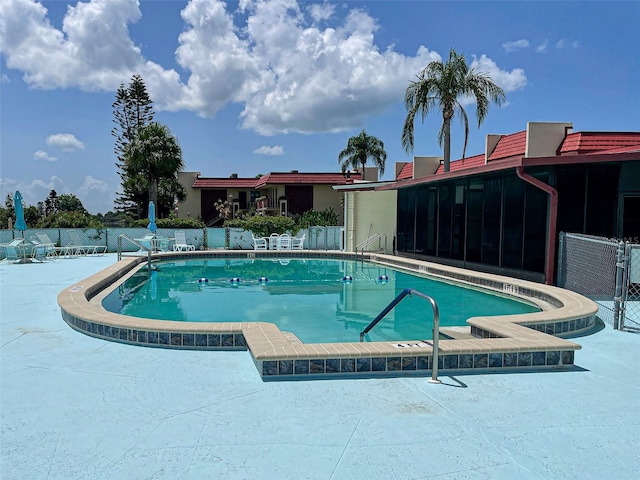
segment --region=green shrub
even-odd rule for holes
[[[103,229],[103,224],[96,217],[87,213],[77,212],[60,211],[52,215],[42,218],[38,226],[40,228],[74,228],[97,229]]]
[[[205,228],[206,226],[203,221],[192,218],[165,218],[161,219],[156,219],[156,224],[158,228],[189,229],[198,229]],[[137,227],[146,228],[149,223],[149,219],[142,219],[138,220],[134,220],[127,226],[132,227]]]
[[[266,237],[273,233],[283,234],[288,232],[294,235],[298,232],[299,228],[295,223],[293,219],[285,216],[268,216],[256,215],[243,219],[239,219],[227,221],[224,224],[225,227],[240,228],[250,231],[256,236]]]
[[[314,226],[334,226],[338,225],[338,217],[332,207],[329,207],[321,211],[310,210],[306,211],[303,215],[296,219],[296,222],[301,229],[307,229]]]

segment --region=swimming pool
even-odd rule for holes
[[[62,318],[74,330],[98,339],[138,346],[175,349],[222,350],[247,350],[263,380],[304,379],[343,376],[374,376],[437,375],[437,371],[450,372],[573,368],[574,354],[581,346],[564,338],[582,334],[594,326],[598,306],[594,302],[576,293],[547,285],[396,256],[368,253],[363,256],[378,268],[392,268],[525,300],[540,307],[540,311],[515,315],[477,316],[467,319],[467,327],[441,327],[439,345],[430,340],[306,343],[271,322],[227,322],[223,317],[214,322],[174,321],[129,316],[107,311],[101,302],[112,292],[119,289],[127,279],[149,268],[146,259],[139,256],[124,257],[109,267],[69,286],[58,295]],[[346,252],[231,252],[213,251],[156,253],[153,260],[181,263],[191,260],[223,260],[232,263],[261,259],[286,264],[296,259],[354,260],[356,255]],[[148,284],[148,297],[159,295],[156,275],[156,285]],[[354,275],[351,285],[341,284],[348,291],[358,281]],[[425,300],[405,298],[402,303]],[[359,296],[346,296],[350,302]],[[199,289],[194,283],[187,288]],[[138,288],[144,288],[144,278]],[[210,314],[217,316],[215,307]]]
[[[267,322],[275,324],[280,330],[294,333],[303,343],[358,342],[360,332],[404,289],[410,288],[435,298],[440,310],[440,326],[466,326],[470,317],[521,314],[541,311],[537,306],[477,289],[459,286],[367,262],[311,258],[257,258],[253,259],[202,259],[156,262],[151,272],[142,268],[101,301],[106,310],[134,317],[191,322]],[[424,340],[432,338],[432,311],[430,305],[416,296],[400,302],[365,338],[369,341],[383,341]]]

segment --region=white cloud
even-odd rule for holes
[[[255,154],[265,155],[272,156],[279,156],[284,154],[284,148],[281,146],[276,146],[270,147],[266,146],[262,146],[252,152]]]
[[[75,194],[81,201],[86,209],[91,213],[104,213],[114,209],[115,189],[105,182],[86,175],[81,185],[69,185],[61,178],[57,176],[52,176],[48,180],[36,179],[28,183],[19,182],[10,178],[0,178],[0,193],[2,204],[7,194],[20,190],[26,205],[35,205],[39,202],[43,202],[48,196],[52,189],[59,195],[64,194]]]
[[[327,3],[306,4],[295,0],[241,0],[237,12],[229,12],[227,3],[217,0],[190,0],[181,13],[186,28],[179,36],[176,57],[181,73],[145,59],[141,50],[130,38],[129,25],[140,21],[145,5],[135,0],[93,0],[68,7],[60,29],[51,24],[46,8],[35,0],[1,0],[0,5],[0,49],[8,68],[23,72],[23,79],[30,87],[43,89],[66,88],[113,92],[136,72],[142,76],[157,110],[193,111],[204,117],[212,117],[229,102],[242,105],[241,127],[266,135],[291,132],[329,132],[361,127],[366,119],[402,102],[407,83],[431,61],[441,59],[439,54],[421,45],[413,56],[395,52],[393,46],[379,46],[374,36],[379,28],[377,20],[355,6],[342,18],[337,17],[334,5]],[[494,64],[496,73],[507,83],[526,84],[523,70],[503,71]]]
[[[3,201],[7,194],[20,190],[26,205],[37,205],[37,202],[44,201],[49,194],[51,190],[56,190],[57,194],[66,193],[70,193],[64,188],[64,183],[60,177],[53,176],[46,180],[35,179],[28,183],[19,182],[10,178],[0,178],[0,190]]]
[[[508,41],[502,44],[502,48],[508,53],[509,53],[526,48],[530,47],[529,41],[525,39],[521,39],[516,41]]]
[[[307,7],[307,9],[312,19],[317,22],[330,19],[334,15],[335,11],[335,5],[325,2],[321,4],[315,3]]]
[[[89,91],[115,89],[121,80],[128,77],[130,72],[141,60],[139,50],[129,38],[127,23],[139,21],[141,15],[136,0],[97,0],[68,7],[61,30],[54,28],[47,17],[47,8],[33,0],[4,0],[0,9],[0,17],[5,18],[0,24],[0,36],[7,66],[24,72],[24,81],[33,87],[46,89],[76,87]]]
[[[548,45],[548,40],[545,40],[545,41],[536,47],[536,52],[541,53],[542,53],[546,52]]]
[[[556,48],[561,49],[567,48],[571,48],[575,49],[580,47],[580,42],[576,41],[569,41],[565,39],[560,39],[556,44]]]
[[[114,210],[115,191],[106,182],[96,179],[91,176],[86,176],[83,181],[82,185],[78,187],[75,193],[82,202],[85,208],[91,213],[104,213]]]
[[[57,161],[57,157],[50,156],[48,153],[42,150],[37,150],[34,154],[34,158],[40,160],[45,160],[50,162]]]
[[[46,140],[47,145],[60,148],[66,152],[70,152],[76,150],[85,148],[84,144],[79,140],[72,134],[58,134],[50,135]]]
[[[495,83],[501,87],[507,93],[524,88],[526,86],[527,80],[524,70],[517,68],[510,71],[501,70],[494,61],[487,57],[483,54],[479,59],[475,58],[471,63],[471,67],[477,69],[478,72],[481,72],[489,75]]]

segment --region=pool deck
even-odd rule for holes
[[[210,322],[180,322],[128,316],[107,311],[102,305],[102,299],[137,271],[144,272],[149,266],[143,257],[123,258],[119,262],[64,289],[57,297],[63,317],[72,328],[93,337],[135,345],[182,349],[221,350],[249,350],[261,376],[266,380],[318,379],[324,376],[361,377],[424,375],[429,372],[435,382],[438,368],[451,374],[487,371],[525,369],[543,370],[573,368],[575,355],[580,345],[562,338],[581,335],[595,327],[598,307],[595,302],[567,290],[516,279],[387,255],[369,255],[374,267],[390,266],[443,281],[486,290],[501,295],[515,296],[538,306],[540,311],[523,314],[468,318],[467,334],[462,338],[448,328],[438,345],[430,339],[408,339],[401,341],[353,342],[305,344],[290,332],[281,331],[271,322],[228,322],[213,309],[209,313]],[[341,252],[249,252],[220,250],[216,251],[165,253],[155,254],[154,259],[181,261],[189,259],[199,261],[230,257],[238,259],[315,257],[333,261],[348,260],[343,267],[358,276],[353,254]]]
[[[145,348],[93,338],[73,330],[64,322],[56,299],[61,290],[116,263],[115,254],[99,257],[82,257],[38,264],[15,265],[0,261],[0,404],[1,436],[0,479],[51,479],[431,479],[518,479],[634,478],[640,461],[638,400],[640,393],[640,335],[605,328],[597,333],[575,339],[581,346],[572,369],[558,371],[441,375],[442,384],[430,384],[427,377],[415,377],[278,382],[263,382],[248,351],[209,351]]]

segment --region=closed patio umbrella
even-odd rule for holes
[[[15,218],[14,227],[15,229],[22,232],[23,239],[24,237],[24,232],[27,228],[27,226],[24,217],[23,202],[22,204],[23,198],[19,191],[16,191],[14,195],[14,205],[16,220]]]
[[[150,201],[148,209],[148,215],[149,223],[147,227],[151,232],[155,234],[157,230],[157,226],[155,222],[155,206],[153,201]]]

